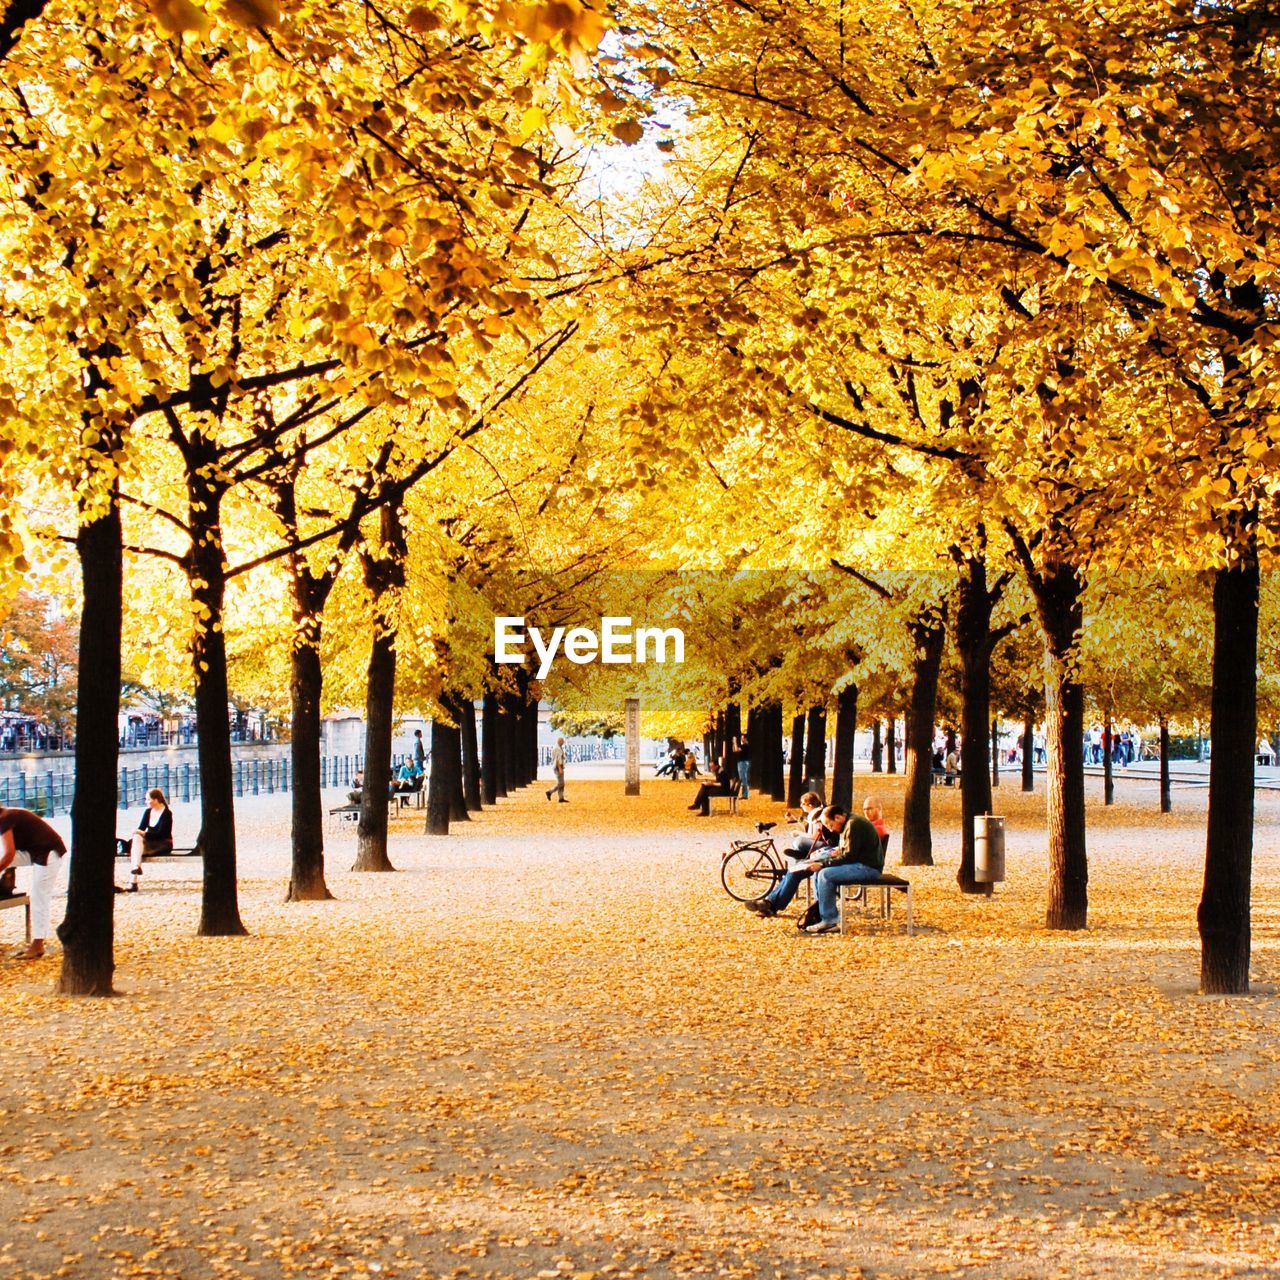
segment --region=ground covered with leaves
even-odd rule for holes
[[[568,805],[549,805],[534,787],[442,838],[425,837],[419,810],[396,820],[391,844],[397,875],[351,875],[351,833],[329,835],[331,903],[287,904],[287,798],[246,800],[241,821],[245,939],[196,939],[198,888],[189,867],[152,866],[142,893],[117,900],[119,1000],[72,1001],[51,995],[59,958],[3,968],[6,1026],[0,1098],[0,1276],[130,1277],[438,1276],[443,1277],[830,1276],[1243,1276],[1280,1275],[1280,799],[1261,795],[1255,877],[1254,994],[1233,1000],[1198,997],[1195,915],[1203,855],[1203,790],[1179,791],[1175,815],[1159,816],[1151,783],[1121,782],[1117,807],[1091,806],[1091,929],[1077,936],[1042,929],[1046,865],[1040,801],[1002,787],[996,804],[1010,817],[1009,878],[991,899],[963,899],[954,888],[959,796],[937,791],[937,868],[915,868],[917,935],[867,915],[853,936],[803,937],[789,919],[758,920],[720,890],[719,849],[779,807],[753,798],[738,818],[690,815],[686,783],[646,782],[640,799],[624,799],[619,781],[573,782]],[[901,784],[876,781],[897,833]]]

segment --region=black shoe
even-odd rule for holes
[[[568,803],[567,799],[563,797],[559,798],[559,803]]]
[[[546,799],[550,802],[553,793],[550,790],[545,793],[546,795]]]
[[[746,902],[745,905],[748,910],[765,917],[774,917],[778,914],[777,909],[764,899],[760,899]]]

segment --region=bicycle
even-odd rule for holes
[[[765,897],[787,872],[787,860],[777,847],[774,838],[766,834],[777,826],[777,822],[758,822],[755,827],[760,838],[753,840],[734,840],[728,851],[722,855],[721,877],[722,885],[730,897],[742,902],[755,901]]]

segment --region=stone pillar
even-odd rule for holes
[[[625,707],[626,761],[625,780],[625,795],[640,795],[640,705],[638,697],[626,698]]]

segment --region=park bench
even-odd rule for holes
[[[728,794],[714,795],[708,796],[709,808],[709,813],[713,815],[716,811],[716,801],[725,801],[727,805],[725,812],[731,815],[736,815],[741,786],[740,779],[735,778],[730,783],[730,788]]]
[[[14,894],[0,898],[0,909],[25,907],[25,924],[26,942],[30,945],[32,934],[32,928],[30,898],[28,894]]]
[[[193,859],[202,860],[202,855],[196,846],[185,847],[173,846],[165,854],[144,855],[143,863],[178,863],[187,862]],[[128,849],[122,852],[117,848],[117,859],[128,859],[130,855]]]
[[[398,809],[408,808],[412,797],[414,799],[416,807],[421,808],[425,806],[426,794],[424,783],[424,777],[420,776],[413,779],[408,790],[396,792],[393,798]]]
[[[870,902],[869,890],[880,888],[880,917],[888,921],[891,917],[892,894],[896,892],[904,893],[906,900],[907,928],[908,937],[914,934],[912,893],[910,883],[903,878],[882,872],[875,881],[840,886],[837,895],[840,930],[841,935],[849,933],[849,907],[855,902],[861,902],[865,908]],[[886,834],[881,837],[881,857],[886,855],[891,835]]]
[[[882,873],[875,881],[840,886],[838,897],[840,931],[842,935],[849,933],[850,906],[855,902],[862,902],[864,907],[870,903],[870,890],[878,888],[880,892],[880,916],[887,921],[891,916],[892,895],[896,892],[905,894],[906,904],[907,933],[910,937],[914,934],[912,892],[910,882],[894,875]]]

